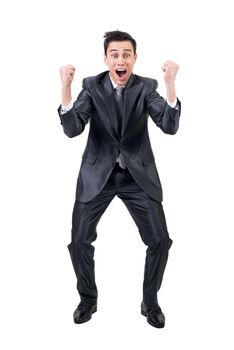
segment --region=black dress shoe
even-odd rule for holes
[[[88,321],[91,319],[93,312],[94,314],[97,310],[97,305],[91,306],[86,306],[78,305],[77,309],[74,312],[73,317],[74,321],[76,324],[80,324]]]
[[[141,306],[141,314],[146,317],[147,317],[147,322],[152,326],[158,328],[163,328],[165,325],[165,317],[159,306],[152,310],[148,309],[146,309],[144,303],[142,303]]]

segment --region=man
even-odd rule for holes
[[[84,79],[83,88],[76,101],[72,103],[71,89],[75,68],[70,65],[60,68],[60,72],[62,84],[62,103],[58,111],[65,134],[70,138],[81,134],[89,121],[90,126],[87,144],[83,156],[77,183],[76,196],[73,213],[72,224],[72,240],[68,247],[77,279],[77,287],[80,297],[80,302],[73,315],[75,323],[82,323],[91,319],[92,315],[97,309],[97,290],[94,271],[94,248],[91,243],[97,238],[96,227],[102,215],[112,200],[116,195],[123,201],[138,227],[142,240],[147,246],[141,312],[146,317],[149,324],[160,329],[165,326],[165,317],[157,301],[157,293],[160,288],[167,261],[169,249],[172,243],[168,233],[162,205],[162,190],[151,147],[147,128],[148,116],[167,134],[176,134],[179,125],[180,103],[176,96],[175,85],[175,79],[179,66],[168,60],[163,66],[164,75],[167,91],[167,102],[156,91],[158,81],[133,74],[133,68],[137,58],[136,49],[136,42],[128,33],[117,31],[104,33],[104,59],[109,70],[96,76]]]

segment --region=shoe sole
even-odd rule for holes
[[[146,317],[147,317],[147,322],[152,326],[156,328],[164,328],[165,324],[164,322],[163,324],[161,323],[157,324],[153,323],[150,321],[148,319],[147,315],[145,311],[141,310],[141,314]]]
[[[76,324],[80,324],[84,323],[88,321],[93,317],[91,316],[89,317],[84,319],[80,321],[74,319],[74,323]],[[95,308],[92,313],[93,315],[97,310],[97,308]]]

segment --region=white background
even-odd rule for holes
[[[1,119],[0,137],[1,147],[1,244],[0,248],[1,288],[0,309],[2,349],[109,349],[146,348],[192,350],[211,348],[233,349],[233,266],[233,131],[233,16],[230,1],[154,1],[146,0],[136,3],[124,0],[113,2],[105,0],[93,1],[9,1],[1,2],[1,53],[0,57]],[[113,201],[98,226],[98,238],[96,242],[96,276],[99,292],[99,309],[90,322],[82,325],[73,325],[72,314],[78,302],[75,278],[67,248],[70,238],[71,218],[77,177],[82,153],[86,142],[88,129],[78,138],[69,139],[63,133],[56,110],[60,102],[59,66],[69,63],[76,65],[76,74],[73,89],[74,98],[79,93],[83,77],[96,74],[106,69],[103,63],[103,35],[105,31],[117,29],[129,32],[138,42],[138,58],[134,73],[155,78],[159,81],[158,91],[165,96],[165,89],[161,67],[165,60],[170,59],[179,63],[180,67],[177,82],[177,93],[182,102],[181,127],[175,136],[165,135],[150,121],[149,126],[152,145],[164,191],[164,207],[169,231],[173,242],[159,300],[168,321],[164,330],[152,328],[140,314],[145,247],[133,222],[123,204],[117,198]]]

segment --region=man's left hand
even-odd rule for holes
[[[179,65],[171,61],[166,61],[163,66],[162,69],[164,72],[164,79],[166,83],[167,84],[174,83],[175,81],[176,75],[178,71],[179,67]]]

